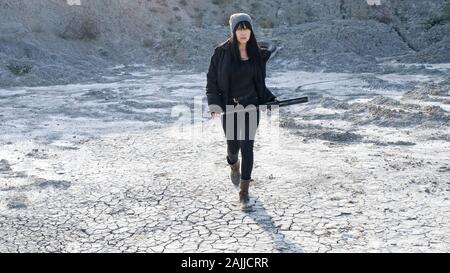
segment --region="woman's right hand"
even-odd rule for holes
[[[210,112],[211,118],[213,118],[220,117],[220,113],[214,112]]]

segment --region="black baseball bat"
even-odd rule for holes
[[[290,99],[278,101],[269,102],[264,104],[262,104],[257,107],[254,107],[260,109],[262,105],[268,107],[265,109],[271,109],[272,106],[284,107],[286,106],[304,103],[309,102],[308,97],[300,97],[298,98]],[[251,109],[242,109],[234,110],[223,113],[221,114],[229,114],[241,112],[248,112],[255,108],[249,108]]]

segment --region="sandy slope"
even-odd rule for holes
[[[214,47],[225,40],[229,35],[228,19],[231,14],[237,12],[247,12],[253,17],[257,41],[271,41],[280,47],[276,57],[270,64],[278,69],[284,68],[317,71],[324,70],[337,72],[380,72],[379,59],[388,58],[410,62],[427,62],[436,63],[449,62],[450,26],[450,0],[411,0],[407,2],[400,0],[384,1],[382,6],[369,6],[365,0],[310,0],[296,1],[276,0],[240,1],[168,0],[134,1],[116,0],[83,0],[81,6],[69,6],[66,0],[2,0],[0,4],[0,87],[11,86],[36,86],[75,83],[90,81],[105,82],[101,75],[109,74],[108,68],[118,64],[145,63],[159,69],[173,66],[183,69],[189,68],[199,72],[206,72]]]

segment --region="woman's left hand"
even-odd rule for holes
[[[279,101],[277,97],[274,98],[270,101],[268,102],[278,102]]]

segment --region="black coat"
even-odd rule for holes
[[[210,63],[207,75],[207,81],[206,92],[208,104],[211,112],[219,112],[218,109],[212,109],[211,106],[214,105],[220,106],[223,111],[228,100],[230,89],[230,79],[231,51],[231,44],[228,39],[227,41],[216,47]],[[259,103],[261,104],[272,101],[276,98],[266,86],[265,82],[266,72],[266,64],[270,57],[272,52],[265,48],[261,47],[261,55],[263,59],[263,69],[256,77],[256,87]]]

